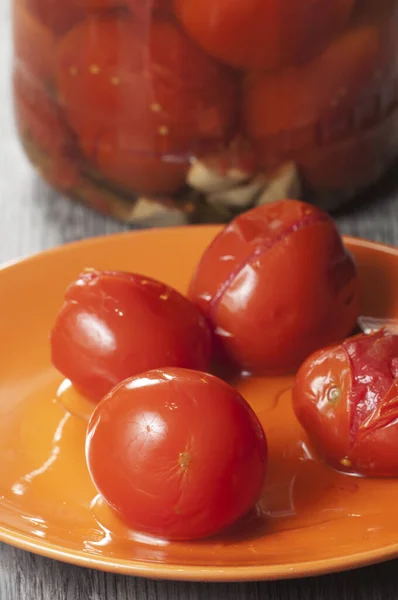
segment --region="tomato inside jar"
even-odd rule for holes
[[[60,7],[50,0],[14,0],[13,21],[14,55],[14,100],[19,136],[29,157],[52,186],[115,217],[144,224],[182,224],[204,219],[229,221],[237,213],[265,202],[277,200],[282,188],[287,196],[335,206],[377,181],[398,156],[398,73],[397,48],[398,0],[385,0],[127,0],[65,0]],[[53,128],[62,142],[46,143]],[[282,185],[272,185],[281,178]]]

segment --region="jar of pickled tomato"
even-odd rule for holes
[[[398,0],[61,0],[14,0],[13,11],[14,60],[13,79],[16,122],[24,150],[45,179],[59,191],[123,220],[143,224],[181,224],[200,220],[227,221],[239,211],[286,196],[306,198],[331,209],[375,182],[393,164],[398,154],[398,35]]]

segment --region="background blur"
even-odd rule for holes
[[[126,230],[126,226],[104,217],[89,209],[61,197],[40,180],[24,156],[15,132],[13,116],[10,77],[12,65],[12,54],[10,8],[8,0],[0,0],[0,262],[6,261],[78,239]],[[338,216],[338,222],[343,232],[391,243],[398,241],[398,191],[391,178],[372,194],[372,202],[367,202],[357,208]]]

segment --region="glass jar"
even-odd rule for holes
[[[62,192],[126,221],[148,224],[178,224],[201,220],[222,221],[247,208],[285,196],[310,198],[329,210],[376,181],[394,163],[398,153],[398,67],[398,0],[175,0],[13,0],[14,56],[13,77],[16,123],[25,151],[45,179]]]

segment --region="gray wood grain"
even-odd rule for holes
[[[0,600],[213,600],[333,600],[337,598],[341,600],[397,600],[398,563],[394,561],[354,572],[297,581],[242,584],[188,584],[154,581],[111,575],[63,564],[0,544]],[[12,117],[9,80],[11,56],[9,4],[7,0],[0,0],[0,261],[6,261],[81,238],[125,230],[123,225],[102,217],[87,208],[62,199],[37,178],[24,157],[15,135]],[[366,202],[358,208],[339,215],[338,220],[343,232],[391,243],[398,243],[398,188],[392,176],[382,187],[372,193],[374,202]]]

